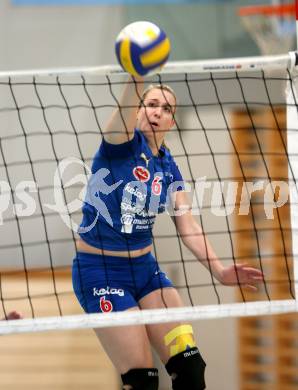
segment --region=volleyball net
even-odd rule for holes
[[[183,175],[194,214],[223,264],[244,263],[261,269],[265,275],[257,293],[248,292],[240,285],[233,287],[221,286],[184,246],[168,213],[158,216],[153,233],[153,247],[156,258],[182,296],[186,306],[178,309],[167,308],[129,313],[83,314],[75,300],[71,285],[71,264],[75,254],[75,242],[92,159],[101,141],[106,122],[114,109],[119,106],[121,92],[126,83],[130,82],[117,66],[111,67],[14,72],[0,72],[0,289],[2,318],[12,309],[23,311],[25,320],[0,322],[0,334],[86,327],[118,326],[125,325],[294,312],[298,310],[297,296],[298,286],[298,187],[298,132],[296,54],[290,53],[285,55],[208,61],[169,63],[160,74],[146,79],[146,84],[166,83],[176,91],[178,104],[175,116],[175,127],[167,136],[167,143]]]

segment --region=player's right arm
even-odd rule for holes
[[[114,144],[120,144],[129,141],[133,138],[136,121],[136,117],[139,104],[143,91],[143,78],[139,77],[134,79],[129,77],[128,81],[125,87],[119,102],[119,107],[116,108],[108,122],[104,132],[104,137],[107,142]]]
[[[194,217],[191,211],[191,205],[185,191],[177,191],[175,198],[175,208],[178,212],[174,217],[176,227],[181,237],[183,242],[187,247],[196,257],[213,275],[218,281],[224,285],[241,285],[249,290],[256,291],[258,283],[263,283],[264,279],[264,276],[261,270],[251,267],[244,263],[237,263],[223,265],[215,253],[212,247],[197,221]]]

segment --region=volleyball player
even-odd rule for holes
[[[256,289],[255,285],[263,279],[260,271],[241,264],[224,267],[218,259],[192,214],[180,172],[164,142],[165,136],[173,126],[176,103],[175,93],[166,85],[151,86],[143,93],[143,83],[140,79],[135,82],[128,83],[124,90],[120,106],[113,114],[106,128],[103,140],[95,156],[83,211],[80,238],[77,243],[77,255],[73,265],[73,286],[79,301],[87,313],[179,307],[183,306],[182,300],[171,282],[160,268],[152,254],[152,231],[155,215],[164,211],[170,194],[175,212],[173,218],[176,228],[184,243],[202,264],[210,270],[216,279],[225,285],[241,284],[251,289]],[[144,390],[158,390],[158,371],[153,365],[150,344],[154,347],[172,379],[172,385],[174,390],[200,390],[205,388],[204,372],[205,363],[196,345],[191,324],[182,322],[141,326],[139,325],[95,330],[104,348],[122,377],[123,389]]]

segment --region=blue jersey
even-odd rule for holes
[[[154,156],[144,136],[141,131],[136,130],[132,140],[121,144],[111,144],[103,140],[98,151],[95,155],[91,171],[92,175],[88,183],[86,196],[83,208],[83,218],[79,231],[81,238],[90,245],[102,249],[119,251],[128,250],[134,250],[146,247],[152,243],[152,230],[156,215],[165,211],[170,201],[170,193],[184,189],[182,176],[169,150],[162,146],[158,155]]]

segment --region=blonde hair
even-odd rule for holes
[[[174,112],[175,112],[177,103],[177,98],[175,93],[173,89],[169,86],[165,84],[150,84],[144,91],[140,99],[139,108],[142,106],[145,99],[149,92],[155,89],[158,89],[162,91],[166,91],[168,92],[174,97],[175,101],[175,108]]]
[[[141,108],[145,99],[149,92],[155,89],[158,89],[162,91],[166,91],[168,92],[174,97],[175,101],[175,105],[174,107],[173,114],[175,113],[177,104],[177,98],[175,93],[173,89],[169,86],[165,84],[150,84],[144,91],[141,97],[139,105],[139,108]],[[163,147],[169,150],[171,150],[169,148],[164,141],[163,141],[161,145]]]

